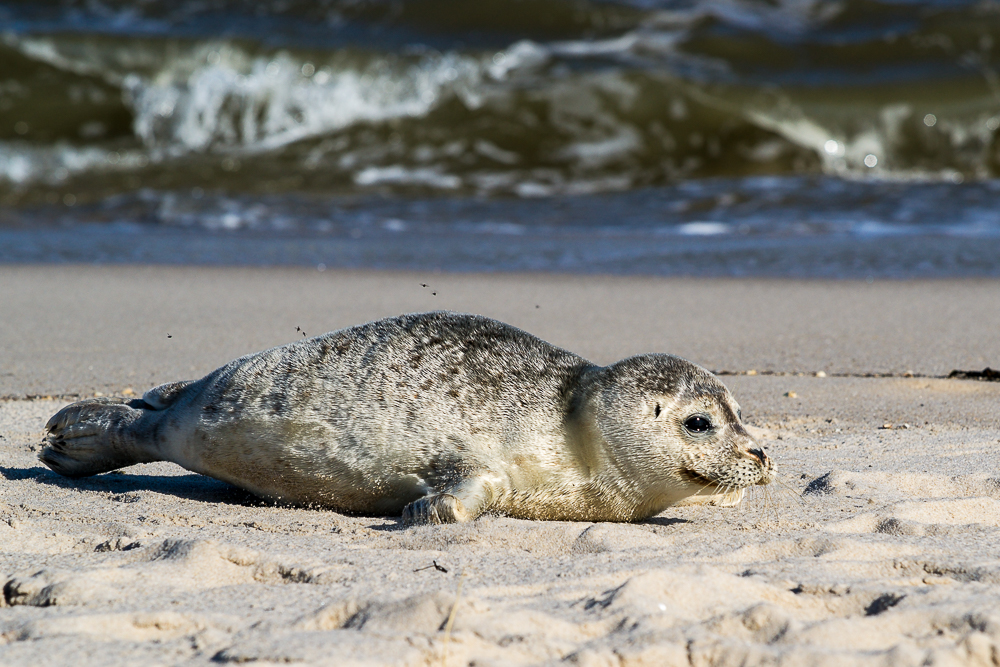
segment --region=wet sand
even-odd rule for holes
[[[331,664],[537,664],[565,659],[585,665],[845,664],[850,665],[995,664],[1000,650],[1000,383],[942,379],[951,370],[1000,365],[1000,282],[835,282],[684,280],[522,275],[453,275],[283,270],[5,266],[0,271],[0,428],[0,665],[216,664],[223,662]],[[742,405],[745,418],[780,467],[780,483],[754,492],[741,507],[679,506],[638,525],[536,522],[489,516],[468,525],[405,529],[396,519],[272,505],[164,462],[81,480],[61,479],[36,461],[45,420],[73,396],[140,392],[160,382],[200,376],[236,356],[381,316],[439,308],[491,314],[603,364],[642,351],[671,351],[717,371],[747,373],[723,377]]]

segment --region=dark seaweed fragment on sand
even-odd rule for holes
[[[950,379],[971,379],[976,380],[1000,382],[1000,370],[995,370],[987,367],[981,371],[971,371],[953,370],[947,377]]]

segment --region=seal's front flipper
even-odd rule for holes
[[[476,519],[489,507],[494,497],[493,486],[488,476],[483,475],[466,479],[440,493],[430,494],[408,504],[404,509],[402,515],[405,524],[413,525],[467,522]]]
[[[443,493],[426,496],[410,503],[404,508],[402,516],[405,524],[412,525],[468,522],[476,518],[466,508],[460,499],[450,493]]]
[[[137,463],[159,460],[135,436],[135,426],[148,410],[148,405],[140,400],[127,402],[121,399],[103,398],[77,402],[59,411],[46,423],[47,445],[39,456],[40,460],[55,472],[70,477],[83,477],[110,471]]]

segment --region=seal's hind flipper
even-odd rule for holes
[[[158,459],[140,446],[133,435],[132,425],[140,419],[148,406],[144,401],[126,401],[122,399],[99,398],[80,401],[64,408],[54,415],[46,424],[47,436],[47,445],[39,455],[39,459],[56,473],[71,477],[83,477],[110,471],[140,462],[148,462]]]
[[[143,395],[142,400],[153,410],[161,410],[170,406],[176,399],[183,389],[190,385],[194,381],[175,381],[177,382],[166,383],[149,390]]]

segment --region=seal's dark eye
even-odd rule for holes
[[[710,420],[705,417],[698,415],[689,418],[684,422],[684,426],[689,432],[700,433],[707,431],[712,427]]]

